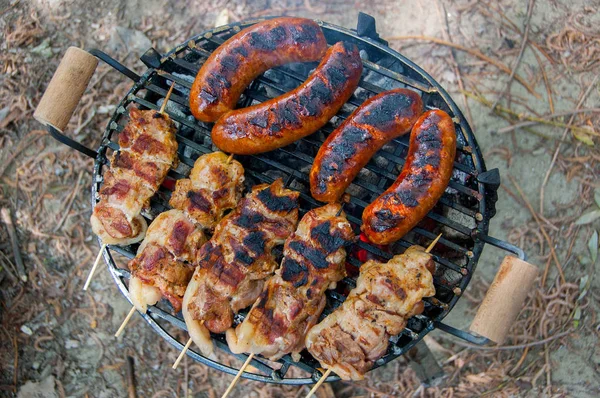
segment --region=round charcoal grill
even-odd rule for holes
[[[487,171],[480,151],[472,131],[460,110],[444,89],[420,67],[389,47],[375,32],[375,19],[361,12],[356,31],[319,21],[329,46],[341,40],[355,43],[360,49],[364,67],[361,81],[353,96],[331,121],[318,132],[287,147],[257,156],[238,156],[246,171],[246,188],[283,178],[287,187],[301,192],[301,216],[311,209],[323,205],[310,197],[308,173],[315,155],[328,134],[367,98],[383,91],[401,87],[411,88],[420,94],[427,109],[440,108],[454,118],[457,134],[457,153],[452,180],[438,204],[417,227],[401,240],[387,247],[378,247],[361,240],[348,248],[347,268],[349,275],[327,294],[327,305],[321,319],[342,303],[348,291],[354,287],[360,264],[371,258],[385,261],[414,244],[426,245],[440,233],[442,237],[433,252],[436,263],[435,280],[436,296],[425,300],[424,313],[411,318],[401,334],[392,338],[386,355],[375,363],[375,367],[381,366],[405,353],[433,329],[437,328],[475,344],[486,344],[490,340],[454,328],[442,322],[469,283],[485,243],[491,244],[526,259],[521,249],[487,235],[489,222],[495,213],[496,191],[500,183],[498,169]],[[198,156],[215,151],[210,139],[211,125],[194,120],[188,107],[189,91],[197,71],[210,54],[227,39],[246,27],[263,20],[256,19],[212,29],[196,36],[162,56],[151,48],[140,59],[149,68],[141,77],[101,51],[91,50],[91,54],[110,65],[135,83],[118,105],[109,123],[97,152],[85,147],[65,136],[56,127],[46,127],[55,138],[95,159],[91,201],[95,205],[110,153],[118,150],[117,137],[127,123],[128,108],[132,106],[158,110],[172,82],[176,85],[165,112],[180,125],[177,132],[179,167],[170,171],[167,178],[151,201],[151,207],[142,214],[150,221],[160,213],[168,209],[168,202],[175,180],[186,177]],[[408,134],[383,147],[365,168],[347,191],[351,196],[344,209],[357,235],[360,231],[362,210],[394,182],[402,167],[408,150]],[[311,384],[320,378],[319,364],[304,350],[300,362],[293,362],[289,355],[274,363],[257,356],[250,362],[259,373],[245,372],[242,377],[265,382],[288,384]],[[317,63],[296,63],[269,70],[253,82],[241,98],[238,107],[245,107],[277,96],[294,88],[304,81]],[[180,351],[185,343],[173,337],[179,329],[187,330],[181,314],[173,315],[169,304],[164,299],[142,316],[154,331]],[[130,273],[114,260],[114,252],[133,259],[138,245],[124,247],[109,246],[104,253],[104,258],[117,285],[129,301],[127,283]],[[187,354],[196,361],[230,374],[236,374],[238,370],[198,354],[192,347]],[[302,378],[285,377],[291,365],[310,373],[310,377]],[[212,335],[217,348],[229,352],[224,335]],[[236,324],[243,320],[246,310],[235,317]],[[327,381],[338,380],[337,376],[330,376]],[[235,355],[244,361],[247,355]]]

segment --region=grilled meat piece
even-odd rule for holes
[[[412,316],[422,312],[423,306],[422,298],[433,296],[435,292],[432,274],[434,267],[433,259],[421,246],[411,246],[404,254],[396,256],[386,263],[371,260],[362,265],[356,287],[350,293],[344,303],[322,321],[311,329],[306,336],[306,348],[320,362],[322,367],[331,369],[343,379],[361,380],[367,371],[371,369],[375,361],[384,355],[387,350],[389,338],[400,333],[404,328],[408,319]]]
[[[162,295],[169,300],[176,312],[180,311],[185,290],[194,270],[193,266],[188,262],[194,259],[201,246],[206,242],[206,237],[200,228],[183,212],[179,210],[170,210],[159,215],[149,226],[144,240],[138,250],[136,257],[130,261],[128,265],[132,273],[132,278],[130,282],[130,291],[134,305],[144,313],[149,305],[155,304]]]
[[[175,139],[176,128],[172,120],[167,116],[152,110],[143,111],[132,107],[130,111],[130,120],[119,136],[120,151],[112,156],[110,169],[105,172],[103,185],[99,192],[100,200],[94,208],[91,220],[93,231],[107,244],[129,244],[143,240],[147,227],[146,221],[139,215],[142,209],[158,189],[169,169],[177,160],[177,143]]]
[[[309,211],[301,220],[295,233],[286,240],[281,268],[267,282],[258,299],[243,322],[234,329],[227,330],[227,341],[233,353],[249,352],[265,356],[272,360],[276,360],[291,352],[295,360],[299,360],[299,353],[304,347],[304,338],[307,332],[317,321],[326,303],[325,292],[345,276],[345,265],[346,253],[344,245],[354,240],[354,235],[350,224],[343,213],[338,215],[340,204],[331,204]]]
[[[197,267],[184,295],[183,314],[191,337],[206,356],[212,352],[212,344],[207,330],[217,333],[225,332],[232,324],[234,314],[253,303],[261,292],[265,279],[273,273],[277,265],[271,251],[274,246],[282,244],[294,230],[298,220],[298,193],[284,188],[280,179],[270,185],[264,184],[257,186],[243,199],[239,205],[218,224],[210,241],[203,246],[197,257]]]
[[[212,230],[223,216],[224,212],[235,207],[241,198],[241,193],[243,189],[244,175],[244,168],[238,161],[232,160],[228,163],[228,156],[222,152],[215,152],[198,157],[188,179],[181,179],[177,181],[175,190],[172,195],[169,203],[174,208],[184,211],[204,228]]]

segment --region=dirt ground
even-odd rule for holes
[[[175,372],[169,367],[178,354],[135,315],[121,339],[112,336],[130,307],[102,267],[87,293],[80,290],[98,248],[89,226],[92,161],[52,140],[31,116],[65,49],[71,45],[102,49],[139,73],[145,69],[138,56],[151,46],[163,53],[193,35],[220,24],[263,15],[295,15],[321,19],[350,28],[355,27],[358,10],[374,15],[380,35],[436,78],[449,91],[470,120],[489,169],[499,167],[503,181],[489,234],[522,247],[541,272],[507,341],[501,349],[478,349],[436,330],[426,341],[447,375],[440,386],[422,387],[413,371],[402,358],[370,374],[368,380],[358,383],[335,383],[331,386],[337,397],[380,396],[600,396],[600,356],[598,308],[598,231],[600,227],[600,84],[600,0],[494,1],[384,1],[362,2],[328,1],[217,1],[180,2],[107,0],[94,2],[56,0],[0,1],[0,69],[0,207],[11,210],[27,281],[21,281],[5,223],[0,228],[0,395],[24,397],[106,397],[127,396],[127,357],[133,357],[139,397],[220,396],[232,377],[186,360]],[[127,92],[130,83],[106,66],[100,65],[66,131],[91,147],[96,147],[116,102]],[[486,247],[472,283],[446,322],[466,330],[505,252]],[[306,388],[270,386],[243,380],[235,390],[235,396],[264,397],[297,397],[307,393]]]

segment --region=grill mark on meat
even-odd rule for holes
[[[154,138],[148,134],[140,134],[135,140],[131,148],[132,151],[139,153],[143,153],[154,154],[161,153],[166,151],[165,145],[160,141]]]
[[[258,193],[257,197],[260,202],[269,210],[275,212],[283,212],[281,211],[289,212],[297,207],[297,199],[293,199],[288,196],[280,196],[273,194],[269,186],[264,189]]]
[[[197,191],[191,190],[187,192],[187,196],[190,200],[190,207],[193,209],[197,209],[201,211],[206,213],[210,213],[212,209],[212,203],[206,199],[202,191]]]
[[[325,255],[320,251],[309,246],[303,242],[297,241],[293,241],[289,243],[289,247],[293,250],[299,255],[305,258],[311,262],[316,268],[323,269],[327,268],[329,264],[327,260]]]
[[[327,255],[336,251],[346,243],[345,239],[341,237],[341,233],[337,228],[332,235],[330,232],[331,221],[327,221],[317,225],[313,228],[310,235],[314,242],[318,242],[325,251]]]
[[[252,210],[245,206],[243,206],[242,209],[241,214],[233,220],[234,224],[235,224],[243,228],[250,228],[257,224],[261,223],[265,221],[265,217],[261,214]]]
[[[171,233],[169,237],[169,245],[173,248],[173,253],[177,256],[181,255],[184,252],[186,240],[188,236],[192,231],[194,227],[189,223],[182,220],[176,222]]]
[[[251,231],[243,240],[243,244],[252,252],[257,255],[261,255],[265,251],[266,247],[266,242],[267,244],[265,233],[262,231]]]
[[[114,194],[117,199],[122,200],[126,197],[130,189],[132,188],[130,182],[124,179],[120,179],[110,186],[104,185],[100,192],[101,195],[112,196]]]
[[[302,24],[298,27],[291,25],[290,28],[290,33],[291,37],[295,42],[300,43],[308,43],[306,44],[316,43],[318,40],[319,28],[313,25],[306,24]]]
[[[308,268],[303,264],[295,260],[285,256],[281,268],[281,276],[283,280],[288,282],[292,282],[294,287],[298,288],[308,282]]]
[[[371,107],[369,112],[365,112],[359,115],[356,119],[356,123],[378,126],[383,130],[397,118],[402,117],[410,112],[414,102],[413,98],[402,93],[395,93],[383,97],[373,106]]]

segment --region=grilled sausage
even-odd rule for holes
[[[245,155],[266,152],[282,147],[313,133],[323,126],[351,96],[358,84],[362,71],[362,64],[358,49],[354,44],[339,41],[329,49],[320,64],[304,83],[295,89],[283,95],[247,108],[231,111],[218,120],[212,131],[212,142],[223,151],[232,153]]]
[[[320,60],[327,49],[327,43],[319,26],[312,20],[301,18],[277,18],[258,23],[243,30],[229,39],[214,51],[200,69],[192,86],[190,97],[190,107],[193,115],[198,119],[205,122],[214,122],[224,113],[233,109],[245,88],[258,76],[268,69],[292,62],[306,62]]]
[[[440,110],[431,110],[422,115],[418,120],[412,130],[410,140],[408,155],[402,171],[394,184],[365,209],[362,216],[362,229],[370,241],[377,244],[388,244],[399,239],[417,225],[434,206],[445,190],[452,176],[453,164],[456,152],[456,134],[453,121],[448,114]]]
[[[368,99],[347,118],[335,131],[331,133],[319,150],[310,172],[310,184],[312,196],[318,200],[331,203],[338,201],[346,189],[375,153],[391,140],[409,132],[411,128],[423,111],[423,105],[420,96],[413,91],[406,89],[396,89],[381,93]]]

